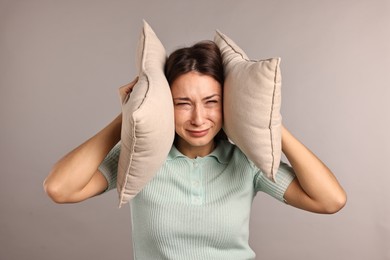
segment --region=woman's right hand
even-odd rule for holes
[[[68,153],[55,164],[44,182],[44,188],[49,197],[54,201],[58,203],[72,203],[84,200],[99,194],[107,188],[108,184],[105,178],[98,169],[99,166],[112,148],[120,141],[121,135],[121,131],[122,115],[120,114],[109,124],[95,135]],[[119,88],[119,94],[122,103],[126,102],[133,88],[138,80],[137,76],[133,81]]]
[[[136,77],[133,81],[119,88],[119,93],[121,104],[125,103],[128,99],[133,88],[137,82],[138,81],[138,77]]]
[[[99,166],[112,148],[120,141],[121,131],[122,115],[120,114],[109,124],[95,135],[71,151],[57,162],[54,166],[44,182],[44,188],[48,195],[57,203],[67,203],[78,202],[89,198],[99,194],[105,190],[108,184],[105,178],[98,169]],[[119,88],[120,101],[123,103],[127,101],[130,94],[138,80],[137,76],[133,81]]]

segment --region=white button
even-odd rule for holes
[[[197,164],[199,163],[195,162],[193,163],[194,167],[197,167],[199,165]]]
[[[194,187],[199,187],[200,186],[200,182],[198,181],[193,181],[192,184]]]
[[[201,198],[199,197],[195,197],[193,200],[194,203],[196,204],[200,204],[201,202]]]

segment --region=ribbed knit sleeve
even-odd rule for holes
[[[260,171],[256,174],[255,179],[255,187],[256,191],[262,191],[283,202],[286,202],[283,197],[285,192],[292,181],[295,177],[294,171],[293,171],[292,167],[285,163],[281,161],[278,171],[276,175],[276,182],[274,182],[269,179]]]
[[[120,151],[120,143],[117,143],[112,149],[105,158],[101,164],[98,168],[98,169],[103,175],[106,179],[108,183],[108,187],[106,191],[116,188],[117,177],[117,173],[118,163]]]

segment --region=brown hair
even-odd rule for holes
[[[165,74],[170,86],[179,76],[192,71],[196,71],[202,74],[210,76],[220,83],[223,94],[224,77],[224,73],[221,53],[217,45],[212,41],[207,40],[196,43],[192,46],[178,49],[171,54],[168,58],[165,65]],[[215,141],[228,139],[222,128],[215,137]]]
[[[192,46],[179,49],[173,52],[169,57],[165,65],[165,74],[167,78],[169,84],[171,85],[175,79],[184,74],[192,71],[196,71],[202,74],[204,74],[212,77],[216,80],[223,86],[224,80],[224,74],[221,54],[219,49],[213,41],[201,41]]]

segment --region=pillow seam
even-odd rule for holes
[[[144,42],[142,52],[142,69],[140,74],[143,74],[145,75],[147,82],[147,89],[144,96],[142,100],[135,111],[134,110],[134,114],[138,111],[139,111],[142,106],[147,98],[149,93],[150,87],[150,81],[147,73],[146,72],[145,59],[146,61],[146,53],[147,53],[146,49],[148,45],[147,42],[149,40],[145,31],[146,29],[144,28],[143,32],[144,38]],[[138,75],[140,76],[142,75]]]
[[[270,131],[271,149],[272,162],[271,167],[271,173],[274,180],[274,173],[275,175],[274,168],[275,163],[274,148],[273,136],[272,125],[273,117],[275,100],[275,96],[277,81],[277,75],[279,71],[278,72],[279,59],[278,59],[275,67],[274,80],[274,87],[273,91],[271,108],[269,126]]]
[[[219,34],[219,35],[228,46],[233,50],[234,50],[235,53],[239,54],[242,58],[243,59],[247,61],[252,61],[244,57],[243,53],[240,52],[235,49],[237,48],[233,48],[235,47],[231,45],[223,35]]]
[[[125,196],[128,196],[125,194],[126,190],[126,185],[128,182],[129,174],[130,170],[133,160],[137,138],[136,137],[136,132],[135,130],[137,126],[136,120],[134,118],[134,114],[138,111],[139,111],[141,107],[144,102],[149,91],[149,86],[150,82],[146,73],[145,72],[145,61],[147,41],[147,35],[145,30],[146,30],[144,27],[142,31],[144,40],[143,42],[141,70],[146,77],[148,88],[144,97],[137,108],[131,116],[133,124],[132,130],[133,134],[133,139],[132,146],[130,152],[131,155],[129,159],[125,173],[124,185],[121,187],[120,198],[120,203],[119,207],[127,202]]]
[[[126,188],[126,184],[128,183],[128,179],[130,170],[132,164],[134,153],[135,148],[137,139],[135,136],[135,132],[136,124],[134,123],[135,121],[133,120],[134,126],[132,130],[133,132],[133,140],[132,144],[133,144],[130,151],[131,151],[130,153],[131,155],[129,159],[128,165],[125,172],[125,178],[123,183],[124,183],[121,187],[120,199],[120,203],[119,207],[127,203],[126,202],[125,196],[128,196],[125,194]]]

